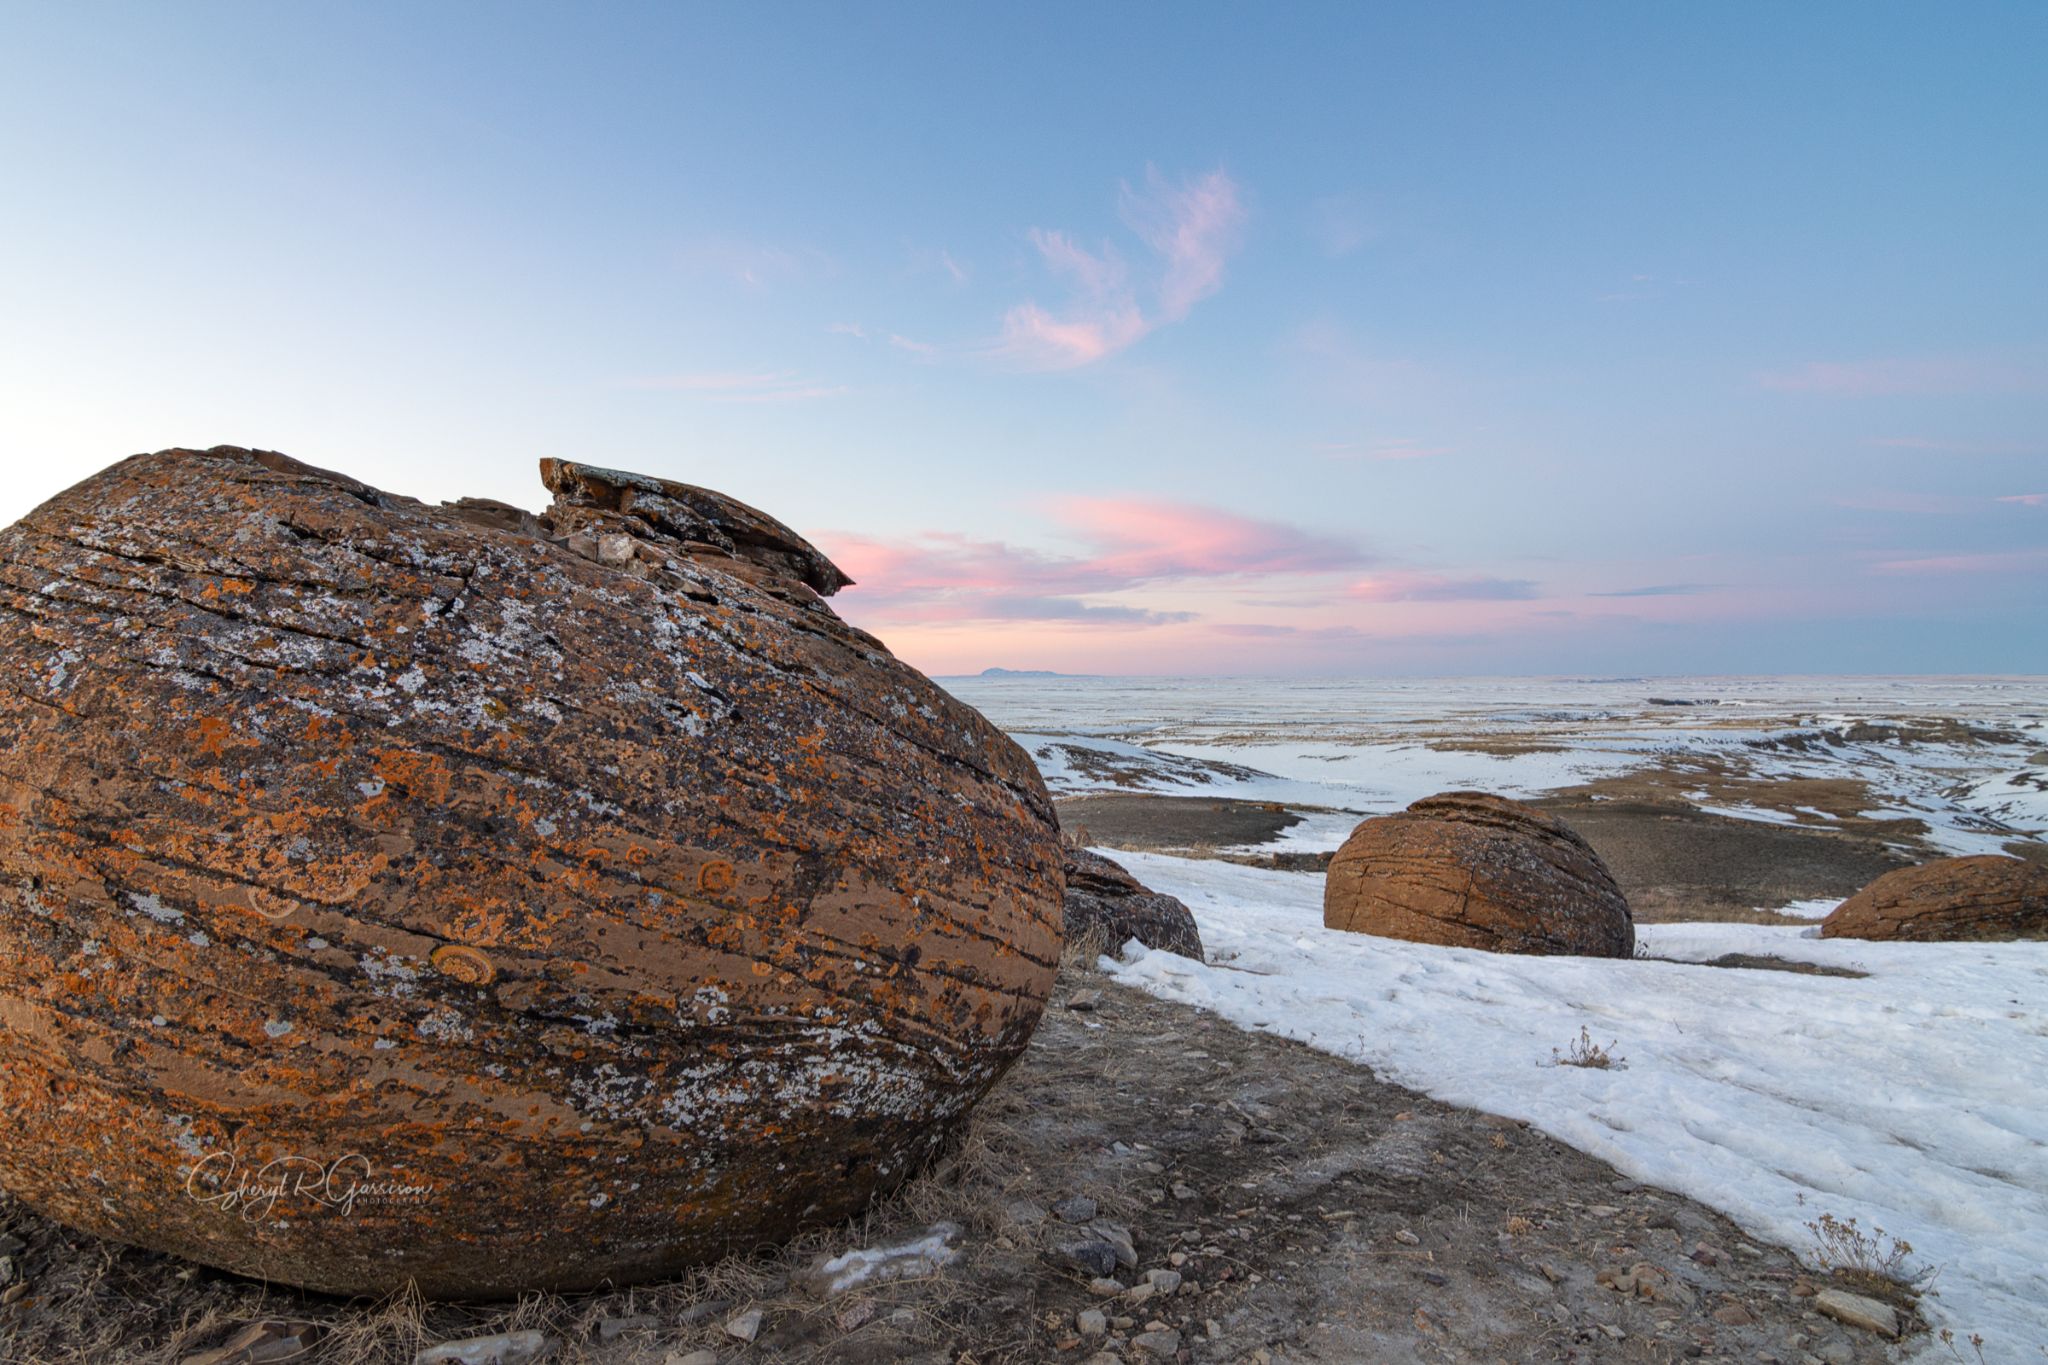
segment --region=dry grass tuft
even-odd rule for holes
[[[1843,1220],[1823,1212],[1819,1218],[1806,1224],[1815,1241],[1814,1264],[1848,1286],[1872,1296],[1910,1305],[1935,1275],[1935,1269],[1912,1265],[1913,1246],[1907,1241],[1889,1236],[1880,1226],[1864,1231],[1854,1217]]]
[[[1579,1037],[1564,1050],[1552,1048],[1553,1058],[1551,1065],[1599,1069],[1625,1069],[1626,1058],[1613,1053],[1612,1049],[1617,1045],[1615,1041],[1603,1046],[1593,1041],[1586,1027],[1582,1025]]]

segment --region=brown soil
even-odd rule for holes
[[[1534,803],[1557,814],[1587,839],[1607,863],[1629,900],[1636,919],[1647,922],[1699,919],[1800,923],[1755,908],[1824,897],[1846,898],[1884,873],[1914,862],[1871,834],[1829,826],[1785,826],[1704,813],[1685,805],[1628,800],[1601,800],[1583,789]]]
[[[1690,1200],[1622,1180],[1612,1168],[1509,1120],[1438,1104],[1323,1054],[1118,987],[1069,963],[1030,1052],[977,1113],[963,1144],[933,1172],[856,1224],[825,1229],[773,1254],[735,1259],[654,1288],[478,1308],[401,1301],[354,1305],[262,1286],[66,1232],[0,1196],[0,1228],[27,1243],[13,1258],[29,1292],[0,1313],[0,1359],[11,1362],[168,1361],[227,1338],[235,1324],[262,1315],[305,1317],[332,1325],[315,1363],[406,1362],[423,1343],[535,1327],[556,1339],[558,1360],[648,1363],[708,1346],[722,1362],[1025,1362],[1152,1359],[1133,1339],[1149,1329],[1170,1333],[1167,1359],[1202,1362],[1795,1360],[1838,1342],[1856,1362],[1892,1359],[1882,1343],[1807,1312],[1799,1268],[1786,1251],[1753,1245],[1729,1222]],[[1135,1304],[1102,1297],[1049,1254],[1076,1231],[1043,1211],[1076,1194],[1098,1200],[1102,1216],[1129,1225],[1140,1271],[1173,1266],[1186,1278],[1177,1293]],[[960,1259],[940,1274],[816,1300],[791,1286],[791,1275],[819,1253],[902,1242],[941,1217],[960,1223]],[[764,1312],[759,1339],[747,1346],[723,1334],[723,1323],[749,1307]],[[1081,1338],[1074,1315],[1094,1307],[1113,1318],[1111,1340]],[[1611,1287],[1635,1267],[1649,1293]]]
[[[1296,809],[1277,803],[1203,797],[1144,794],[1100,794],[1066,798],[1055,802],[1061,826],[1070,839],[1083,831],[1091,845],[1151,852],[1195,852],[1268,842],[1302,820]]]

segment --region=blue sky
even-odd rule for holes
[[[0,520],[127,453],[177,444],[260,444],[427,499],[479,494],[537,506],[536,458],[563,454],[711,485],[762,506],[827,546],[859,580],[835,605],[925,668],[1314,673],[2048,670],[2048,98],[2048,9],[2038,5],[1394,6],[269,6],[225,5],[0,5]]]

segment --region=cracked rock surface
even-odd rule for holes
[[[1840,905],[1822,921],[1821,936],[1877,940],[1956,941],[2032,939],[2048,938],[2048,865],[1996,854],[1943,859],[1886,873]]]
[[[1631,956],[1635,948],[1629,904],[1601,858],[1584,839],[1554,815],[1506,798],[1475,792],[1455,792],[1424,798],[1398,813],[1361,822],[1331,861],[1325,886],[1324,921],[1327,927],[1425,943],[1536,955]]]
[[[853,1212],[909,1175],[1026,1046],[1051,985],[1061,944],[1061,858],[1052,806],[1030,760],[1009,740],[825,605],[846,576],[779,521],[708,490],[559,460],[543,464],[555,504],[540,516],[480,499],[433,507],[271,453],[225,448],[134,456],[57,497],[0,535],[0,1185],[39,1210],[83,1230],[268,1279],[333,1292],[488,1296],[643,1279]]]

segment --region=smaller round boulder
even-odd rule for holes
[[[1332,859],[1325,884],[1324,924],[1331,928],[1425,943],[1533,955],[1632,956],[1635,947],[1629,904],[1601,858],[1579,834],[1550,814],[1504,798],[1476,792],[1455,792],[1424,798],[1401,812],[1361,822]]]
[[[1886,873],[1837,907],[1821,924],[1821,937],[1911,941],[1974,941],[2048,938],[2048,866],[2001,854],[1943,859]]]
[[[1185,904],[1173,896],[1151,891],[1115,861],[1082,848],[1068,846],[1063,849],[1065,882],[1064,929],[1066,942],[1115,955],[1132,937],[1149,947],[1205,962],[1203,945],[1193,915]]]

